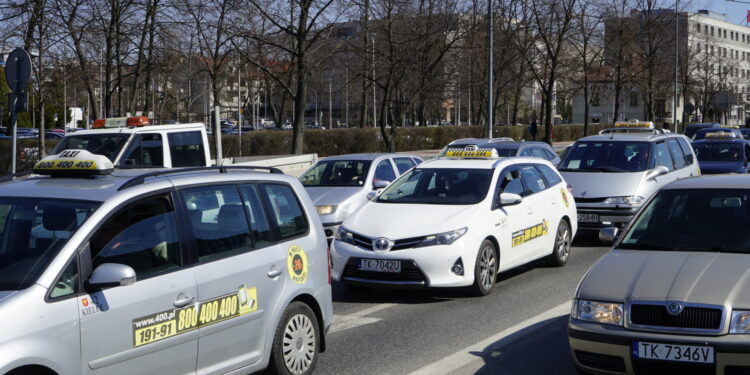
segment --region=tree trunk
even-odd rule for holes
[[[589,119],[589,112],[590,108],[589,101],[589,88],[588,77],[588,73],[584,68],[584,122],[583,133],[584,137],[588,135]]]

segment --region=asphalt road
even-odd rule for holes
[[[523,374],[574,374],[575,370],[567,342],[566,327],[571,298],[584,272],[609,249],[590,237],[576,239],[568,264],[559,268],[545,266],[539,262],[501,274],[491,295],[484,297],[467,297],[462,290],[411,291],[357,290],[333,283],[334,323],[328,336],[327,351],[321,355],[316,374]]]

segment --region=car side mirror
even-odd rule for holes
[[[667,174],[669,171],[666,167],[662,166],[658,166],[648,171],[645,176],[647,180],[653,179],[660,176]]]
[[[499,207],[516,205],[522,202],[522,198],[520,195],[511,193],[501,193],[499,197],[498,204]]]
[[[378,195],[377,192],[373,191],[370,192],[366,195],[368,196],[366,196],[369,201],[373,201]]]
[[[123,264],[111,263],[103,263],[94,270],[86,283],[88,288],[97,289],[108,287],[125,286],[133,284],[136,280],[136,274],[132,267]]]
[[[617,237],[619,229],[615,227],[607,227],[600,229],[600,230],[598,235],[600,240],[601,241],[607,244],[610,244],[614,243],[614,242]]]
[[[378,180],[373,182],[373,188],[374,190],[383,189],[389,186],[390,184],[390,182],[383,180]]]

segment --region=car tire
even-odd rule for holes
[[[498,252],[492,241],[487,239],[482,242],[479,248],[474,268],[474,283],[472,287],[473,294],[480,296],[484,296],[490,294],[496,281],[499,261],[498,260]]]
[[[565,265],[569,259],[572,239],[570,227],[566,219],[561,219],[555,235],[552,254],[547,257],[547,265],[558,267]]]
[[[284,312],[275,333],[272,349],[269,369],[271,373],[287,375],[305,375],[313,373],[319,356],[320,338],[319,325],[315,314],[307,304],[297,301],[291,303]]]

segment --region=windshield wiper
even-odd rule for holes
[[[732,253],[746,253],[750,252],[750,249],[742,249],[730,247],[722,246],[714,246],[712,247],[689,247],[679,249],[684,251],[707,252]]]

